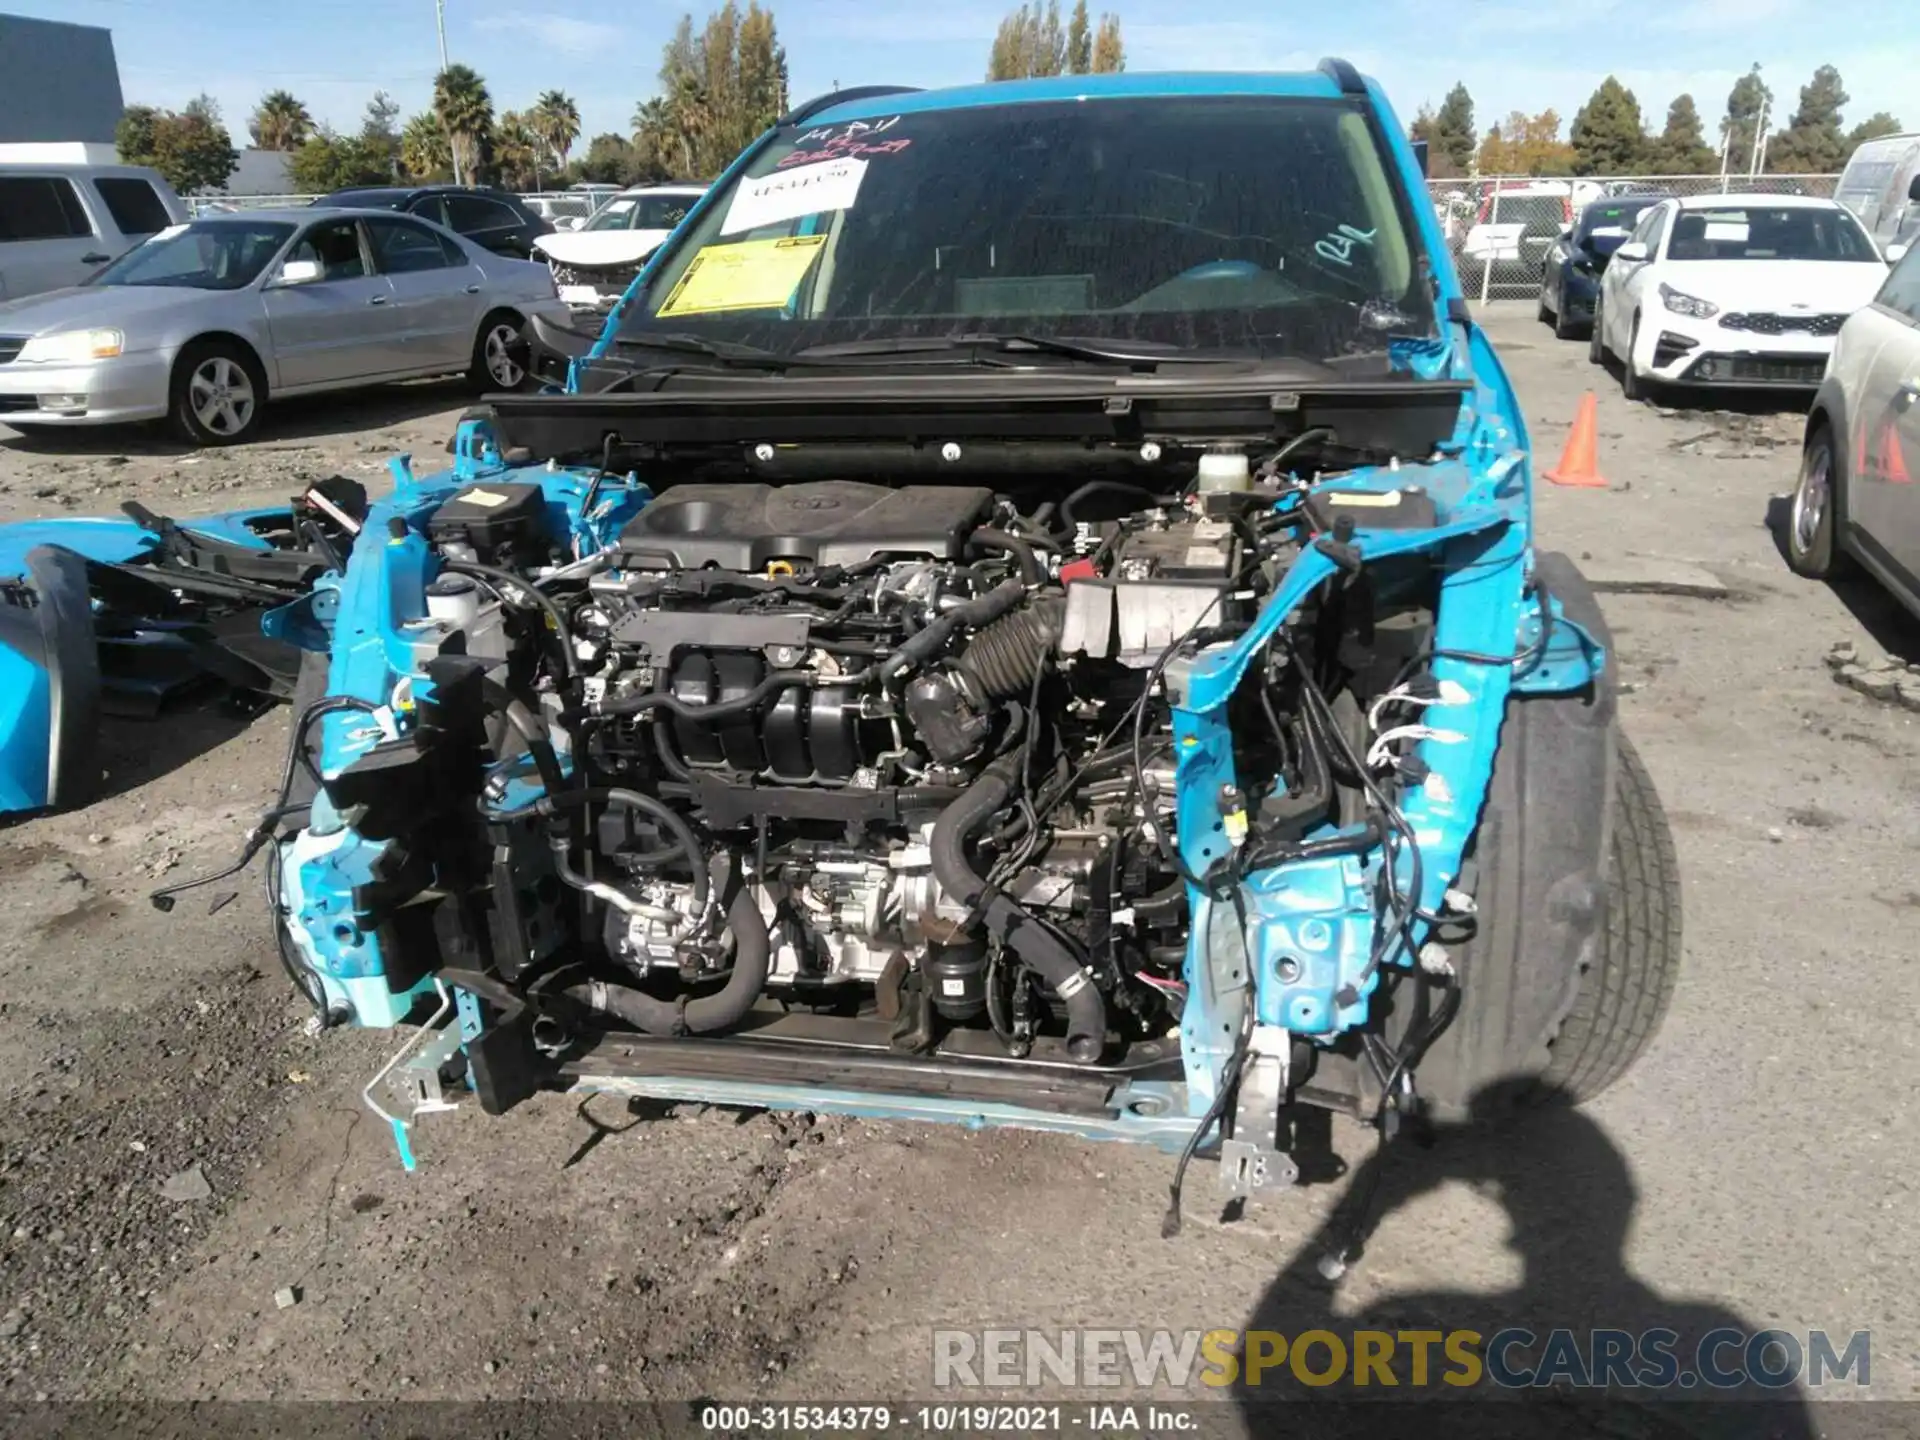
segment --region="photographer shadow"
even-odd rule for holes
[[[1476,1097],[1473,1122],[1436,1128],[1429,1148],[1403,1137],[1375,1150],[1358,1166],[1342,1204],[1298,1251],[1259,1302],[1246,1327],[1293,1337],[1320,1328],[1351,1342],[1355,1331],[1477,1331],[1484,1360],[1487,1341],[1504,1329],[1530,1330],[1538,1341],[1503,1349],[1510,1371],[1546,1370],[1548,1332],[1570,1330],[1585,1353],[1593,1330],[1676,1332],[1670,1347],[1678,1372],[1691,1373],[1700,1339],[1717,1330],[1738,1330],[1743,1340],[1765,1329],[1712,1300],[1664,1297],[1629,1269],[1624,1250],[1638,1193],[1625,1158],[1593,1119],[1568,1104],[1533,1105],[1518,1115],[1511,1095],[1498,1087]],[[1251,1387],[1242,1376],[1235,1392],[1249,1434],[1307,1436],[1372,1433],[1375,1420],[1416,1427],[1423,1440],[1452,1436],[1663,1437],[1810,1440],[1816,1432],[1798,1381],[1776,1389],[1749,1382],[1734,1390],[1678,1382],[1665,1386],[1576,1386],[1557,1381],[1521,1388],[1495,1384],[1491,1369],[1472,1387],[1439,1383],[1449,1371],[1460,1373],[1437,1342],[1431,1348],[1428,1386],[1410,1389],[1411,1362],[1404,1347],[1395,1346],[1396,1389],[1343,1383],[1310,1388],[1282,1366]],[[1357,1310],[1338,1304],[1340,1256],[1351,1276],[1379,1222],[1425,1195],[1456,1184],[1497,1196],[1508,1222],[1505,1244],[1521,1262],[1518,1284],[1494,1291],[1468,1287],[1383,1295]],[[1722,1372],[1740,1365],[1740,1346],[1714,1352]],[[1309,1369],[1325,1370],[1326,1351],[1319,1350]],[[1729,1259],[1744,1247],[1730,1235]],[[1459,1242],[1437,1235],[1436,1246]]]

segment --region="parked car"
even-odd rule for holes
[[[1061,76],[914,94],[873,86],[802,105],[756,140],[672,236],[561,392],[504,396],[460,426],[450,467],[372,501],[356,544],[308,626],[270,883],[282,955],[321,1027],[420,1020],[367,1093],[411,1163],[423,1119],[464,1095],[494,1114],[552,1087],[1034,1128],[1220,1154],[1224,1188],[1238,1198],[1291,1184],[1317,1107],[1391,1127],[1396,1116],[1490,1114],[1529,1086],[1579,1098],[1619,1077],[1655,1032],[1681,958],[1674,851],[1648,777],[1617,730],[1612,648],[1597,600],[1570,560],[1537,548],[1522,408],[1466,304],[1402,123],[1350,64],[1299,74]],[[576,345],[580,334],[535,323],[536,344]]]
[[[1538,259],[1557,235],[1566,229],[1582,206],[1601,195],[1599,183],[1586,181],[1500,181],[1487,185],[1480,194],[1474,223],[1468,230],[1461,249],[1463,259],[1494,268],[1494,284],[1530,281],[1538,266]]]
[[[1582,209],[1578,220],[1553,242],[1542,261],[1538,318],[1553,325],[1556,338],[1570,339],[1590,326],[1601,279],[1610,257],[1627,239],[1643,213],[1668,196],[1635,195],[1592,202]]]
[[[530,195],[522,198],[528,209],[553,225],[556,231],[566,231],[580,228],[593,213],[596,207],[592,197],[581,195]]]
[[[631,188],[611,198],[577,231],[542,236],[535,244],[536,253],[550,263],[562,298],[581,312],[604,312],[618,300],[650,256],[664,242],[704,192],[706,187],[666,185]]]
[[[1834,199],[1852,210],[1889,257],[1896,260],[1920,238],[1920,133],[1907,133],[1866,142],[1855,148],[1835,188]]]
[[[1842,327],[1808,420],[1800,478],[1791,505],[1787,535],[1789,562],[1798,573],[1818,578],[1836,575],[1857,561],[1920,620],[1920,246],[1902,256],[1869,305],[1855,312]]]
[[[16,299],[76,284],[148,236],[189,219],[187,209],[168,183],[155,171],[144,167],[0,163],[0,300]]]
[[[532,317],[566,318],[546,267],[495,255],[429,222],[384,211],[298,209],[206,217],[162,231],[74,289],[0,304],[0,422],[21,430],[167,418],[183,437],[199,444],[230,444],[254,433],[268,398],[465,370],[478,388],[512,389],[526,379],[520,331]]]
[[[521,259],[532,258],[535,240],[556,230],[552,221],[534,211],[516,195],[490,188],[439,185],[418,187],[371,187],[340,190],[311,202],[317,206],[389,209],[412,214],[441,225],[498,254]]]
[[[1640,398],[1659,385],[1813,388],[1820,385],[1833,343],[1848,315],[1869,301],[1887,276],[1885,262],[1854,214],[1833,201],[1812,196],[1698,195],[1665,201],[1644,213],[1628,240],[1616,249],[1602,278],[1588,356],[1598,365],[1610,354],[1620,360],[1623,390],[1629,398]]]

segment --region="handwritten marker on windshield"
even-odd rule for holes
[[[1599,474],[1597,466],[1597,397],[1590,389],[1582,398],[1559,464],[1545,473],[1545,478],[1556,485],[1592,488],[1607,488],[1608,482]]]

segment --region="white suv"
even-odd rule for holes
[[[1870,304],[1850,317],[1842,328],[1808,421],[1800,479],[1791,504],[1787,537],[1789,562],[1798,573],[1819,579],[1836,574],[1855,559],[1920,619],[1920,247],[1903,256]]]
[[[0,300],[11,300],[76,284],[151,235],[190,218],[178,196],[157,172],[143,167],[0,163]]]

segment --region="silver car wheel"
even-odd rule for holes
[[[515,357],[513,352],[520,339],[517,329],[510,324],[498,323],[488,330],[484,343],[484,354],[487,371],[493,382],[505,389],[516,388],[525,378],[526,370]]]
[[[1803,553],[1811,549],[1817,540],[1831,500],[1831,456],[1828,446],[1816,446],[1808,454],[1791,505],[1791,527],[1797,546]]]
[[[256,394],[250,378],[243,367],[225,356],[213,356],[202,362],[192,373],[188,382],[189,402],[199,423],[213,434],[227,436],[241,434],[251,422],[256,405]]]

